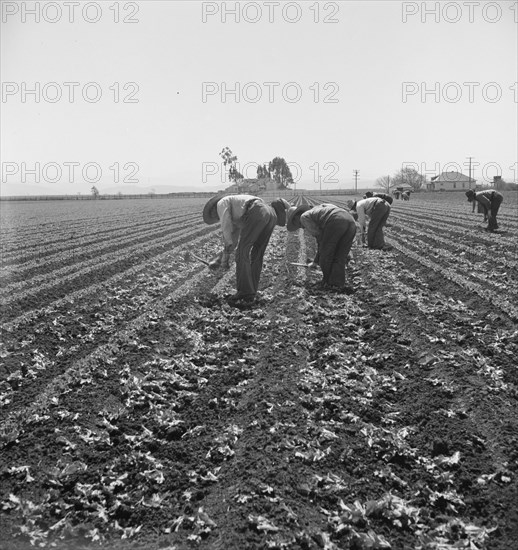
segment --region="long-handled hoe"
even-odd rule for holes
[[[208,266],[209,266],[209,262],[195,255],[189,251],[185,251],[183,258],[185,262],[190,262],[194,259]]]
[[[191,262],[193,259],[198,261],[208,266],[210,263],[206,260],[197,256],[191,252],[189,251],[185,251],[183,258],[185,262]],[[289,262],[289,265],[298,266],[308,268],[313,270],[314,269],[318,269],[315,267],[310,265],[309,263],[307,264],[295,262]]]
[[[289,265],[298,266],[312,269],[316,269],[315,267],[308,263],[308,264],[293,262],[289,262]]]

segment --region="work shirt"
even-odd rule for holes
[[[300,224],[307,232],[318,239],[325,224],[334,211],[339,208],[336,205],[325,203],[312,208],[300,216]]]
[[[256,200],[262,202],[262,200],[254,196],[246,194],[241,194],[237,195],[231,195],[224,197],[217,202],[217,210],[221,223],[223,241],[227,248],[234,249],[239,239],[240,225],[240,221],[246,211],[250,201]]]
[[[364,232],[367,224],[367,218],[370,218],[375,208],[380,202],[385,203],[383,199],[375,197],[370,197],[372,198],[362,199],[356,203],[356,211],[358,215],[358,225],[362,234]]]
[[[495,198],[495,194],[500,194],[493,189],[490,189],[474,193],[476,201],[485,206],[489,210],[491,210],[491,201]]]
[[[314,207],[301,215],[300,220],[301,227],[311,235],[315,237],[317,241],[317,250],[315,258],[313,262],[319,264],[322,269],[325,280],[329,278],[330,274],[337,266],[333,267],[334,259],[332,258],[341,257],[345,265],[346,258],[350,248],[350,245],[354,239],[354,231],[352,234],[348,245],[344,241],[345,251],[343,254],[337,248],[338,244],[342,242],[344,230],[349,231],[349,224],[354,225],[354,218],[344,209],[333,204],[325,203]],[[342,276],[335,273],[332,279],[338,281],[343,285]]]

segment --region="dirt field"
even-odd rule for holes
[[[355,246],[347,274],[352,293],[339,294],[320,291],[318,274],[289,264],[313,257],[314,239],[276,227],[266,254],[259,303],[248,310],[230,307],[225,297],[234,292],[234,270],[214,275],[201,263],[185,261],[185,250],[209,258],[221,243],[219,226],[205,226],[200,218],[204,200],[173,201],[168,199],[2,204],[0,392],[0,550],[111,548],[116,549],[395,549],[445,550],[454,548],[516,550],[518,538],[518,215],[516,197],[507,196],[499,216],[500,234],[483,232],[482,219],[461,196],[428,195],[394,203],[385,233],[393,251],[373,251]],[[345,204],[347,196],[293,200]]]

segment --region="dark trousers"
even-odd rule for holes
[[[321,236],[319,240],[319,264],[323,273],[323,283],[339,287],[345,286],[345,268],[347,259],[356,234],[356,224],[350,215],[345,212],[339,212],[334,214],[324,225]]]
[[[383,229],[390,213],[390,205],[383,201],[380,201],[375,207],[371,215],[367,232],[367,244],[369,248],[378,249],[382,249],[385,245]]]
[[[488,223],[488,228],[490,231],[498,229],[497,216],[500,207],[503,200],[503,196],[499,193],[495,192],[494,196],[491,200],[491,207],[490,211],[491,217]]]
[[[241,220],[241,227],[239,241],[236,250],[236,272],[237,292],[238,296],[254,296],[257,291],[261,274],[264,254],[277,220],[274,208],[257,201],[244,215]]]

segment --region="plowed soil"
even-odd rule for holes
[[[18,322],[11,308],[4,310],[9,324],[2,337],[2,402],[0,486],[0,549],[19,550],[36,547],[76,550],[84,548],[127,549],[336,549],[444,549],[455,548],[516,550],[518,542],[518,331],[515,319],[482,295],[469,290],[396,249],[384,253],[355,246],[347,272],[349,292],[331,293],[320,289],[320,273],[289,264],[313,257],[315,243],[311,238],[277,227],[267,250],[258,303],[244,310],[231,306],[226,297],[234,292],[234,271],[211,273],[200,263],[178,260],[186,249],[200,255],[217,248],[218,228],[205,235],[199,245],[175,244],[167,255],[126,282],[114,283],[56,306],[59,290],[38,313]],[[394,221],[404,205],[396,205],[387,232],[389,242],[396,230]],[[153,285],[158,269],[172,277]],[[511,267],[508,274],[516,284],[516,269]]]

